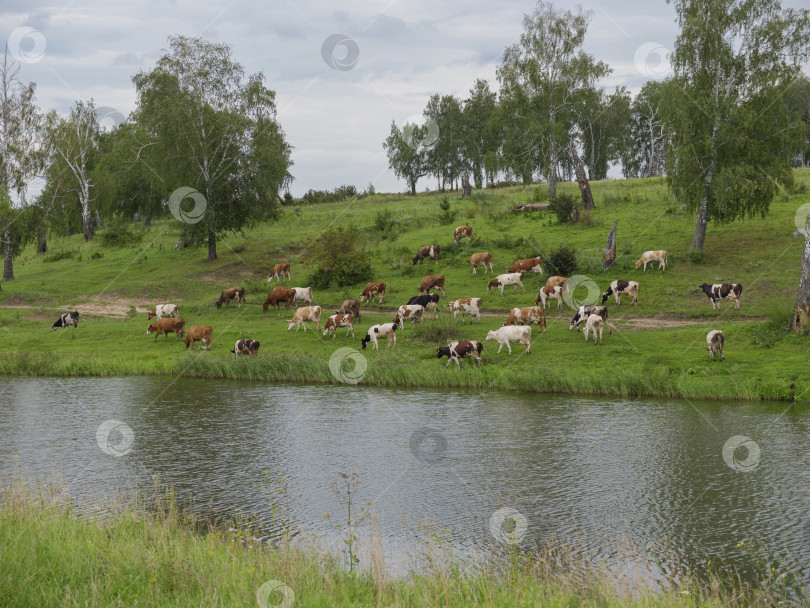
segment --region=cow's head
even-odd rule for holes
[[[442,356],[450,357],[450,347],[448,346],[442,346],[444,347],[439,347],[437,351],[437,358],[442,358]]]
[[[487,335],[485,340],[488,341],[497,339],[497,337],[495,331],[489,331],[487,334]]]
[[[603,294],[601,302],[602,304],[606,303],[609,297],[609,296],[613,294],[613,290],[610,286],[607,291]]]
[[[156,331],[157,331],[157,329],[156,325],[152,324],[154,325],[149,325],[147,329],[147,335],[148,335]]]
[[[419,260],[420,262],[420,258],[418,255],[414,257],[412,261],[414,266]]]
[[[498,288],[500,284],[497,279],[493,279],[495,280],[490,281],[487,286],[488,291],[489,291],[494,287]]]
[[[706,295],[711,295],[712,291],[712,286],[708,284],[704,283],[700,287]]]
[[[222,300],[221,298],[214,301],[214,302],[218,310],[219,309],[220,309],[222,304]]]
[[[640,268],[643,263],[643,258],[639,258],[635,263],[635,267],[636,269]]]
[[[153,310],[148,313],[148,320],[151,320],[155,315],[156,317],[156,312],[154,308]]]

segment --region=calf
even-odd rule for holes
[[[493,259],[491,253],[485,252],[472,254],[470,260],[470,264],[472,267],[473,274],[477,274],[477,266],[483,266],[486,275],[487,269],[494,272],[493,263]]]
[[[473,229],[469,226],[460,226],[455,229],[454,234],[454,242],[457,244],[461,239],[466,237],[468,240],[468,244],[472,239]]]
[[[413,259],[413,263],[414,265],[418,262],[422,263],[424,259],[429,257],[435,259],[438,264],[440,249],[439,245],[432,245],[430,246],[424,246],[419,248],[416,255]]]
[[[660,263],[658,269],[663,270],[666,268],[667,260],[667,251],[663,250],[658,250],[656,251],[648,251],[642,254],[640,258],[635,263],[635,268],[638,269],[643,264],[645,273],[646,271],[646,266],[656,261]]]
[[[487,288],[489,292],[494,287],[498,288],[502,296],[505,286],[514,285],[513,293],[515,293],[518,286],[522,287],[524,294],[526,290],[522,282],[522,276],[520,272],[497,275],[496,278],[489,282]]]
[[[297,332],[302,325],[305,332],[306,330],[305,322],[310,321],[315,322],[317,326],[317,330],[321,330],[320,323],[321,314],[322,310],[320,306],[299,307],[296,311],[293,318],[288,323],[288,332],[294,325]]]
[[[352,314],[355,319],[359,321],[361,320],[360,313],[360,309],[359,302],[353,298],[349,300],[345,300],[341,306],[336,312],[336,314]]]
[[[363,291],[360,295],[360,302],[363,303],[367,301],[372,304],[375,295],[378,296],[378,304],[382,304],[386,290],[386,284],[381,282],[369,282]]]
[[[66,328],[69,326],[76,328],[78,327],[79,311],[73,311],[66,313],[62,314],[51,326],[51,331],[54,331],[58,328]]]
[[[542,267],[543,261],[541,257],[518,260],[513,264],[509,271],[510,273],[519,272],[531,272],[542,275],[543,271]]]
[[[148,326],[147,331],[147,335],[156,332],[155,343],[160,334],[164,334],[164,342],[167,340],[168,334],[172,332],[176,334],[175,342],[185,334],[185,321],[181,318],[164,318]]]
[[[260,345],[259,341],[248,339],[241,339],[236,341],[234,348],[230,351],[237,357],[241,354],[248,354],[254,357],[258,356],[258,353]]]
[[[331,332],[334,340],[336,336],[336,329],[339,327],[347,327],[347,332],[346,334],[347,338],[350,332],[354,339],[353,327],[354,317],[352,314],[336,314],[329,317],[323,327],[323,335],[326,336]]]
[[[451,361],[455,361],[459,369],[460,367],[459,358],[464,358],[469,356],[476,360],[479,368],[481,366],[481,362],[483,346],[480,342],[465,340],[451,342],[448,346],[440,347],[437,352],[437,358],[441,359],[442,355],[448,357],[447,368]]]
[[[369,328],[366,337],[361,340],[362,348],[364,350],[370,341],[373,345],[373,349],[378,349],[378,338],[387,338],[388,340],[387,349],[391,346],[392,339],[393,341],[394,348],[396,348],[396,330],[398,326],[396,323],[389,323],[375,325]]]
[[[600,346],[602,343],[602,335],[604,320],[599,314],[590,314],[587,319],[585,329],[585,341],[588,341],[589,332],[593,331],[594,343],[596,346],[596,339],[598,334]]]
[[[567,294],[570,290],[568,280],[568,278],[559,276],[551,276],[546,282],[546,287],[558,286],[562,286]]]
[[[290,280],[290,263],[279,263],[274,266],[272,273],[268,277],[268,282],[271,282],[274,277],[280,282],[282,276]]]
[[[308,305],[312,305],[313,301],[313,292],[311,287],[304,288],[298,287],[291,288],[295,291],[294,302],[297,307],[299,300],[308,304]]]
[[[544,334],[546,330],[545,312],[543,308],[536,306],[535,307],[513,308],[510,312],[503,326],[527,325],[537,324],[539,329],[541,327]]]
[[[545,310],[547,302],[551,299],[557,300],[558,304],[555,313],[559,309],[563,302],[563,287],[559,285],[551,286],[552,287],[546,286],[542,287],[539,292],[535,304],[536,305],[542,304]]]
[[[411,320],[414,324],[421,323],[424,310],[424,307],[418,304],[414,305],[403,305],[399,307],[392,322],[399,324],[400,329],[404,329],[404,321],[406,318]]]
[[[160,305],[156,305],[148,314],[148,321],[155,317],[159,320],[166,317],[176,318],[178,315],[178,306],[173,304],[164,304]]]
[[[707,349],[710,353],[712,360],[714,360],[716,355],[718,355],[720,360],[724,360],[723,352],[724,342],[724,333],[720,330],[712,330],[707,335]]]
[[[511,347],[510,342],[515,341],[526,347],[525,353],[530,353],[531,335],[531,327],[519,326],[502,327],[497,330],[489,331],[485,341],[496,340],[499,344],[498,354],[500,353],[503,346],[506,345],[511,355]]]
[[[236,287],[227,289],[221,292],[219,299],[215,300],[216,307],[219,309],[223,303],[228,307],[231,300],[236,299],[238,300],[238,306],[240,309],[243,302],[246,306],[245,291],[244,287]]]
[[[637,305],[638,301],[638,283],[634,281],[616,280],[610,283],[610,287],[603,295],[601,303],[604,304],[608,299],[610,295],[614,295],[617,305],[620,304],[620,296],[626,294],[631,296],[633,300],[632,305]]]
[[[729,299],[734,303],[735,309],[739,309],[740,305],[739,298],[741,294],[742,290],[741,284],[716,284],[710,285],[705,283],[700,286],[703,291],[712,302],[713,310],[715,310],[715,306],[719,311],[719,300],[724,299]]]
[[[592,305],[581,305],[569,325],[569,330],[571,330],[578,326],[582,321],[586,321],[591,314],[596,314],[602,317],[602,318],[607,324],[608,316],[608,308],[604,306]],[[612,335],[611,325],[608,323],[609,330],[609,334]]]
[[[287,309],[294,305],[295,293],[293,289],[281,286],[276,286],[268,295],[263,305],[263,312],[267,312],[266,311],[270,305],[277,309],[280,303],[285,303]]]
[[[212,338],[212,334],[213,330],[211,326],[192,326],[183,340],[187,348],[191,347],[192,351],[195,350],[195,343],[198,341],[202,342],[206,349],[210,351]]]
[[[480,326],[481,318],[481,310],[482,298],[463,298],[448,303],[448,307],[453,313],[454,321],[460,311],[462,318],[462,324],[465,324],[465,314],[477,319]]]
[[[418,290],[421,294],[429,293],[429,289],[437,289],[445,296],[444,285],[445,276],[441,275],[428,275],[423,277],[421,284]]]

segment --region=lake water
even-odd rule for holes
[[[640,576],[664,578],[679,560],[700,573],[709,559],[751,577],[771,559],[778,559],[810,578],[810,411],[806,406],[576,397],[495,392],[378,389],[353,386],[293,386],[213,380],[133,377],[129,378],[0,378],[0,471],[7,479],[16,472],[31,481],[53,479],[85,505],[135,489],[151,490],[155,476],[173,485],[181,499],[193,493],[198,511],[206,515],[250,515],[265,523],[270,537],[284,524],[327,539],[340,536],[341,506],[330,485],[341,472],[357,475],[356,507],[372,503],[391,569],[403,568],[415,547],[440,537],[461,557],[488,543],[515,543],[523,549],[557,543],[572,547],[591,561],[625,567],[639,555],[660,565]]]

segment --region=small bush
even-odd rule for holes
[[[66,259],[74,258],[78,252],[75,250],[63,250],[65,251],[56,252],[43,256],[42,261],[48,263],[54,262]]]
[[[354,230],[343,228],[327,230],[309,245],[303,257],[304,262],[316,267],[309,279],[312,285],[320,289],[324,289],[333,285],[340,287],[358,284],[370,280],[372,273],[371,264],[364,251],[358,249],[355,244],[356,236]]]
[[[143,233],[135,233],[131,232],[126,224],[122,223],[114,223],[104,230],[100,231],[98,235],[104,245],[115,247],[121,247],[126,246],[140,242],[143,238]]]
[[[104,257],[104,254],[101,252],[95,252],[90,256],[92,260],[93,259],[100,259]]]
[[[549,210],[555,214],[560,224],[572,223],[572,216],[577,205],[577,202],[574,196],[566,193],[561,193],[554,197],[549,204]]]
[[[550,275],[569,277],[575,273],[578,267],[576,249],[562,244],[558,249],[552,251],[547,260],[545,260],[547,270]]]
[[[383,239],[389,238],[393,232],[396,225],[393,213],[387,209],[383,209],[376,214],[375,219],[375,227],[379,232]]]
[[[292,205],[294,202],[294,198],[291,193],[288,191],[284,193],[282,203],[285,207],[286,206]]]
[[[447,225],[453,223],[457,216],[457,210],[451,210],[451,206],[450,202],[446,196],[442,198],[439,204],[440,208],[442,212],[439,216],[439,223],[443,225]]]

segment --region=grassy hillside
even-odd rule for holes
[[[803,239],[793,239],[795,211],[810,195],[778,195],[767,218],[710,226],[703,261],[693,264],[686,255],[695,220],[672,198],[662,179],[599,181],[592,184],[597,205],[588,222],[563,226],[548,212],[510,213],[515,203],[532,201],[542,185],[478,191],[465,202],[450,194],[457,217],[451,224],[440,224],[439,194],[379,195],[339,203],[284,208],[279,220],[221,240],[218,261],[207,263],[205,247],[174,251],[179,225],[167,220],[143,230],[143,239],[133,246],[110,249],[97,240],[85,244],[81,235],[51,239],[49,256],[37,256],[31,247],[15,262],[16,281],[4,283],[0,299],[0,374],[177,374],[293,381],[334,382],[327,360],[341,346],[357,347],[370,324],[392,319],[392,310],[413,296],[423,274],[445,274],[447,299],[480,296],[488,314],[479,327],[451,323],[443,298],[441,318],[401,332],[396,353],[363,351],[369,366],[363,382],[386,385],[487,386],[525,390],[747,399],[802,399],[810,385],[807,338],[786,333],[785,322],[795,299]],[[526,277],[527,294],[486,292],[489,275],[472,275],[468,261],[471,252],[491,251],[498,272],[505,272],[515,259],[550,252],[563,243],[578,249],[579,270],[604,290],[613,278],[633,279],[640,283],[639,307],[609,303],[616,330],[600,349],[584,342],[582,334],[567,330],[572,310],[550,311],[547,334],[534,334],[531,355],[496,353],[492,342],[485,344],[486,366],[478,371],[465,362],[460,372],[435,360],[436,346],[458,337],[483,340],[487,330],[501,326],[503,313],[514,306],[532,305],[547,275]],[[352,338],[324,339],[318,332],[287,332],[288,311],[262,313],[260,306],[269,290],[265,275],[276,262],[292,263],[290,286],[306,286],[310,270],[298,261],[307,244],[328,227],[354,227],[373,264],[375,279],[390,285],[381,313],[364,315]],[[212,352],[187,353],[181,344],[155,344],[146,334],[146,310],[163,301],[177,303],[187,324],[211,324],[215,331]],[[724,302],[717,313],[697,286],[704,282],[740,282],[744,287],[740,312]],[[247,289],[248,309],[215,309],[212,303],[222,288],[241,285]],[[667,248],[670,265],[666,272],[635,270],[634,262],[642,251]],[[241,336],[262,341],[260,360],[234,362],[228,351]],[[362,285],[347,289],[316,290],[314,302],[333,312],[344,298],[357,298]],[[704,338],[710,328],[726,332],[726,362],[710,362]],[[618,220],[617,265],[605,273],[600,268],[607,231]],[[76,309],[83,315],[79,330],[48,331],[58,312]],[[441,262],[412,266],[411,259],[418,245],[440,244]],[[375,228],[375,215],[385,208],[393,213],[397,228],[386,239]],[[453,228],[470,224],[476,233],[473,244],[452,245]],[[799,170],[796,181],[810,183],[810,170]]]

